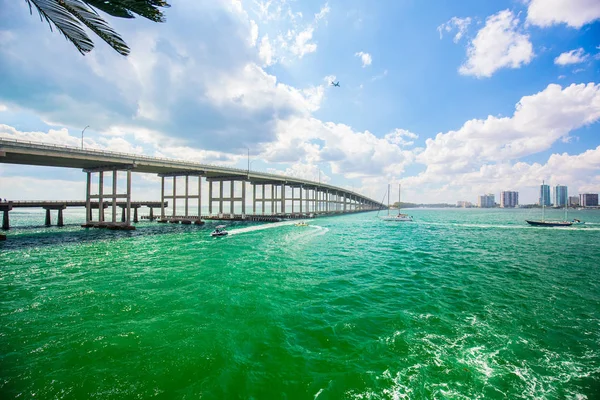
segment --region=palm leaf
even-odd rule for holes
[[[124,18],[134,18],[134,13],[155,22],[165,22],[165,15],[157,8],[162,7],[166,8],[171,6],[164,0],[83,0],[88,4],[112,16]]]
[[[94,45],[92,41],[86,33],[78,21],[74,19],[72,14],[56,0],[25,0],[29,6],[31,14],[32,12],[32,3],[38,11],[41,21],[45,20],[52,31],[53,24],[63,36],[74,45],[81,54],[85,54],[93,49]]]
[[[125,42],[116,31],[115,31],[100,17],[94,9],[90,7],[81,0],[58,0],[61,5],[90,29],[120,54],[125,56],[129,54],[130,50]]]

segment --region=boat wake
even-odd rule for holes
[[[285,226],[292,226],[300,222],[302,220],[293,220],[291,221],[285,221],[266,224],[248,227],[237,229],[229,230],[229,236],[246,233],[282,227]],[[315,228],[323,231],[322,235],[329,229],[314,225],[308,225],[307,228]]]
[[[600,225],[595,223],[587,223],[579,225],[574,225],[562,227],[540,227],[525,225],[507,225],[475,224],[453,223],[421,222],[422,225],[439,226],[450,226],[471,228],[490,229],[543,229],[541,230],[556,229],[574,231],[596,231],[600,230],[600,227],[591,227],[588,225]]]

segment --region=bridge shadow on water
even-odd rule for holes
[[[79,224],[70,224],[60,228],[56,227],[46,227],[42,225],[21,226],[13,228],[9,232],[4,232],[7,236],[6,241],[0,241],[0,251],[14,251],[51,246],[68,246],[110,240],[117,240],[133,238],[144,236],[167,235],[172,234],[202,232],[208,235],[219,222],[215,221],[207,221],[205,225],[200,226],[175,224],[141,223],[135,224],[137,230],[125,231],[91,228],[81,228]],[[227,226],[233,226],[239,224],[230,224]]]

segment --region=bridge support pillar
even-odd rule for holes
[[[86,198],[86,224],[82,227],[97,227],[113,229],[122,229],[129,230],[135,228],[130,225],[131,193],[131,169],[135,168],[135,164],[129,165],[122,165],[107,167],[101,167],[86,169],[82,171],[87,173]],[[118,188],[118,171],[126,171],[126,188],[123,192],[119,193]],[[106,193],[104,189],[104,172],[112,172],[112,189],[110,193]],[[91,173],[98,173],[98,194],[91,194]],[[98,199],[98,221],[93,220],[91,199]],[[121,199],[126,201],[121,217],[121,221],[118,220],[117,211],[117,199]],[[62,208],[59,208],[58,219],[58,226],[63,226],[63,217]],[[110,217],[110,221],[105,221],[105,217],[104,208],[111,207]]]
[[[51,217],[50,210],[51,209],[47,208],[45,210],[45,226],[47,227],[51,226]]]
[[[4,230],[8,230],[10,229],[9,220],[9,211],[8,209],[4,209],[3,212],[2,229]]]
[[[63,213],[63,209],[59,209],[58,212],[58,216],[57,225],[58,227],[62,227],[64,226]]]

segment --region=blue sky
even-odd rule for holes
[[[132,48],[129,57],[120,56],[94,35],[95,49],[85,56],[30,12],[25,2],[0,0],[3,16],[0,20],[0,136],[78,146],[84,126],[86,146],[244,167],[249,146],[254,168],[316,179],[320,168],[324,180],[380,198],[389,183],[403,183],[403,200],[419,202],[470,200],[482,193],[519,190],[522,204],[536,202],[539,182],[568,185],[570,193],[600,192],[600,5],[586,0],[443,1],[307,1],[277,0],[178,1],[165,11],[168,22],[159,25],[142,19],[124,20],[106,17]],[[0,164],[0,189],[6,198],[83,198],[83,175],[71,171]],[[137,197],[158,197],[158,188],[153,177],[137,177]],[[331,79],[340,80],[341,88],[329,86]]]

